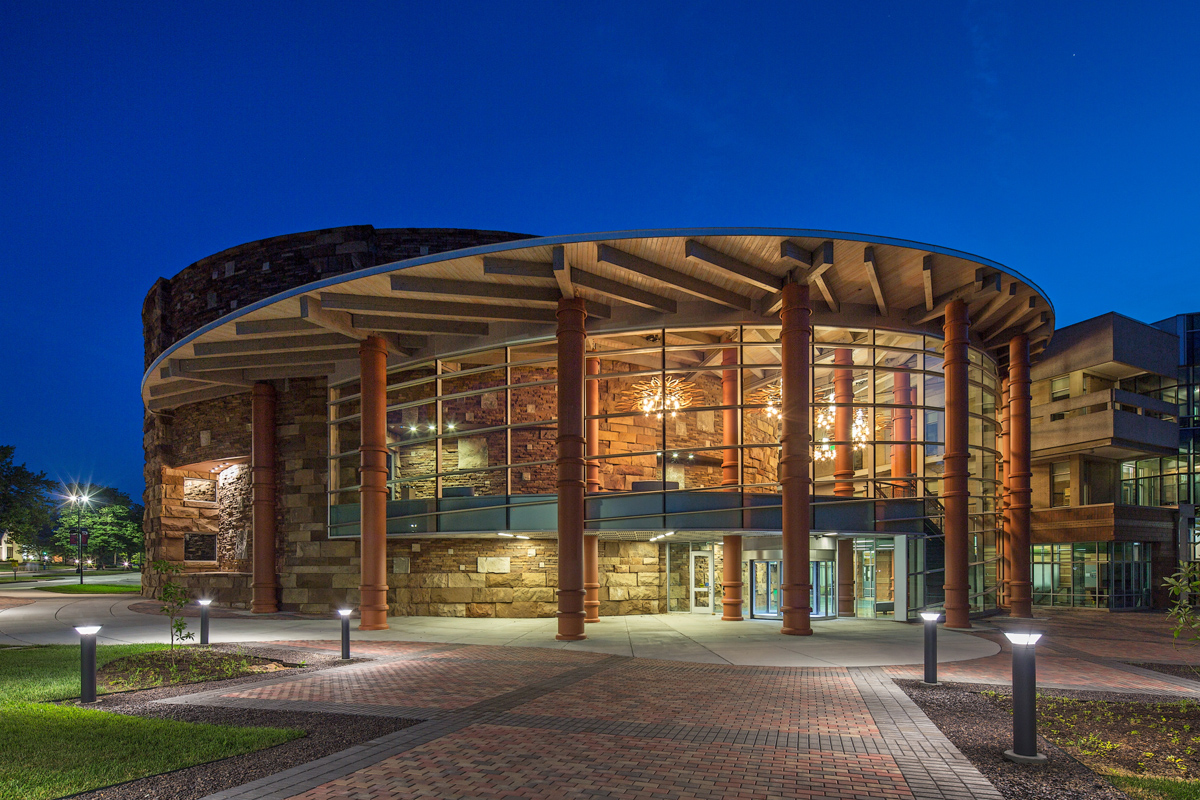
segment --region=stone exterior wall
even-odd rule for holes
[[[526,234],[464,229],[377,229],[369,225],[327,229],[279,236],[229,248],[190,265],[170,279],[158,279],[142,304],[146,367],[172,343],[235,309],[295,287],[338,274],[419,256],[532,237]]]
[[[252,552],[252,504],[251,471],[248,465],[237,464],[225,469],[218,476],[216,496],[219,514],[219,527],[217,539],[217,553],[218,569],[227,572],[247,572],[251,570]]]

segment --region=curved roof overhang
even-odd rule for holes
[[[369,335],[382,335],[391,350],[389,365],[494,344],[499,345],[554,334],[556,301],[565,294],[587,300],[589,334],[662,326],[754,324],[776,325],[783,283],[796,280],[810,285],[814,324],[940,333],[945,307],[956,298],[968,303],[973,343],[1004,365],[1010,338],[1026,332],[1035,355],[1043,349],[1054,329],[1054,305],[1037,285],[1009,267],[967,253],[909,241],[857,234],[799,229],[699,228],[599,233],[520,240],[441,253],[376,266],[296,287],[227,314],[174,343],[151,364],[141,383],[146,407],[157,410],[246,391],[257,381],[356,372],[357,342]]]

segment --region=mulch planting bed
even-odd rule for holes
[[[267,749],[77,795],[92,800],[194,800],[271,775],[408,727],[421,720],[321,713],[157,704],[152,701],[169,697],[254,683],[263,680],[262,674],[251,674],[226,680],[210,681],[200,685],[167,685],[144,690],[105,695],[92,708],[108,712],[199,723],[304,729],[307,736]],[[254,645],[215,645],[212,649],[225,648],[228,652],[272,663],[305,665],[288,669],[287,675],[304,674],[342,664],[335,653],[282,646]]]
[[[8,597],[0,597],[0,611],[23,606],[31,604],[35,602],[33,599],[29,599]]]
[[[1127,662],[1132,666],[1139,667],[1175,677],[1193,681],[1200,682],[1200,665],[1153,663]]]
[[[177,646],[172,650],[146,652],[114,660],[97,671],[97,685],[101,692],[122,691],[174,684],[181,684],[234,678],[296,668],[297,664],[261,657],[246,647],[224,646]]]
[[[1035,767],[1014,764],[1003,757],[1003,751],[1012,747],[1011,694],[996,692],[996,686],[948,683],[928,688],[918,681],[899,680],[898,685],[996,787],[1007,800],[1074,800],[1128,797],[1102,776],[1111,773],[1178,779],[1200,777],[1200,701],[1167,697],[1132,697],[1126,694],[1056,690],[1038,691],[1038,750],[1048,756],[1048,764]]]

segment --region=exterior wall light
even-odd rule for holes
[[[96,703],[96,635],[102,626],[79,626],[75,628],[81,639],[81,703]]]
[[[920,615],[924,622],[924,683],[931,686],[938,684],[937,675],[937,624],[941,617],[941,612],[921,612]]]
[[[1036,728],[1036,684],[1035,645],[1043,634],[1037,633],[1005,633],[1012,646],[1013,657],[1012,668],[1013,704],[1013,748],[1004,752],[1006,758],[1020,764],[1038,765],[1046,763],[1047,757],[1037,751]]]
[[[497,535],[501,537],[513,538],[515,534],[500,532]]]
[[[338,613],[341,619],[341,658],[344,660],[350,660],[350,616],[353,609],[339,609]]]
[[[200,644],[205,645],[209,644],[209,606],[213,600],[206,598],[197,601],[200,606]]]

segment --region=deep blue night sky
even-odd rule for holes
[[[272,235],[347,224],[492,228],[543,234],[682,226],[785,226],[855,231],[935,243],[1006,263],[1040,284],[1055,302],[1060,326],[1114,309],[1147,322],[1200,309],[1195,245],[1200,179],[1197,154],[1200,5],[1191,2],[1030,4],[989,2],[663,3],[244,3],[172,4],[9,2],[0,15],[0,224],[5,292],[0,295],[1,443],[17,445],[17,459],[58,479],[89,478],[141,495],[141,302],[152,282],[222,248]]]

